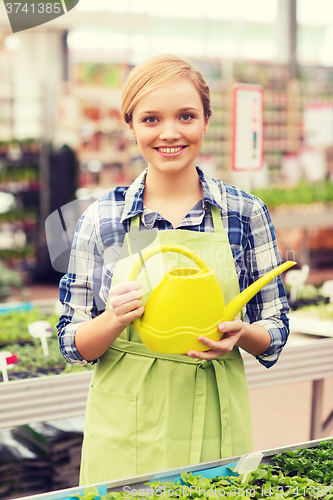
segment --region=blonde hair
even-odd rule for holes
[[[121,111],[123,118],[126,123],[131,123],[133,111],[139,100],[148,93],[157,88],[172,82],[179,78],[189,78],[198,92],[202,101],[205,119],[208,120],[211,115],[210,98],[210,93],[208,85],[199,70],[186,60],[176,56],[168,54],[153,57],[136,66],[130,73],[125,83],[121,101]]]

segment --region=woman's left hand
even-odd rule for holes
[[[224,334],[220,341],[214,341],[205,337],[198,337],[198,340],[203,344],[207,346],[211,350],[200,352],[202,351],[198,351],[192,350],[186,354],[191,357],[196,358],[207,360],[211,360],[224,355],[229,352],[231,352],[235,345],[237,343],[244,332],[245,324],[239,319],[235,319],[232,321],[221,322],[218,326],[219,331]]]

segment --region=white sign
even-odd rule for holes
[[[328,147],[333,145],[333,106],[330,104],[310,104],[305,107],[303,115],[305,144],[310,147]]]
[[[16,362],[18,358],[14,355],[13,357],[11,352],[7,351],[1,351],[0,354],[0,372],[2,372],[3,382],[8,382],[9,380],[7,370],[13,368],[14,364],[10,361],[14,358],[14,362]]]
[[[49,352],[46,338],[52,336],[52,329],[51,324],[47,321],[39,320],[41,321],[36,321],[28,325],[28,330],[30,335],[35,338],[40,338],[43,351],[45,357],[49,357]]]
[[[232,157],[232,168],[235,170],[257,170],[263,167],[263,89],[261,86],[238,83],[234,85],[233,116],[233,134]]]

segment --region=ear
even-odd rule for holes
[[[130,133],[134,139],[136,139],[136,135],[131,121],[129,124],[129,129]]]
[[[203,134],[207,134],[207,133],[209,129],[209,126],[210,124],[208,119],[205,123],[203,131]]]

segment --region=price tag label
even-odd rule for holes
[[[233,131],[232,154],[232,169],[238,171],[248,171],[261,169],[263,166],[263,125],[264,112],[263,89],[261,86],[238,83],[233,86]]]
[[[2,372],[3,382],[7,382],[9,381],[8,376],[8,370],[11,369],[18,360],[17,356],[8,351],[1,351],[0,354],[0,372]]]
[[[46,338],[52,336],[52,329],[51,325],[48,321],[44,321],[40,320],[42,321],[37,321],[32,323],[28,325],[28,330],[30,335],[35,338],[39,338],[41,341],[41,343],[43,351],[45,357],[49,357],[49,352]]]
[[[317,148],[325,148],[333,145],[333,108],[332,104],[317,104],[308,104],[305,108],[303,113],[304,129],[304,141],[307,146]]]

